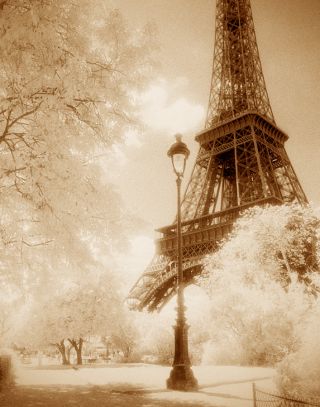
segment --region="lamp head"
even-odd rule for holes
[[[170,158],[171,158],[174,171],[178,177],[183,177],[184,171],[185,171],[186,161],[189,156],[190,152],[186,144],[182,142],[182,136],[181,134],[177,134],[175,135],[176,141],[170,148],[167,153]]]

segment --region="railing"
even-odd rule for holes
[[[267,197],[246,203],[236,206],[217,212],[199,217],[183,221],[181,225],[183,230],[196,230],[200,228],[214,226],[219,226],[220,224],[229,222],[236,219],[239,215],[239,211],[243,211],[249,208],[257,205],[261,206],[267,204],[282,204],[282,201],[277,197],[272,195]],[[163,236],[163,240],[167,237],[176,236],[176,223],[156,229],[156,232],[160,232]]]
[[[253,406],[256,407],[305,407],[314,406],[320,407],[320,401],[309,400],[300,398],[293,398],[282,396],[278,394],[265,391],[256,387],[255,383],[253,383]]]
[[[183,247],[185,248],[197,244],[220,241],[226,234],[230,232],[232,225],[239,216],[239,212],[255,205],[274,204],[282,203],[281,200],[274,196],[270,196],[265,198],[239,206],[234,207],[215,213],[184,221],[181,223],[182,231]],[[158,254],[163,254],[170,255],[176,248],[176,222],[174,224],[157,229],[157,232],[161,232],[163,236],[156,240],[156,250]]]

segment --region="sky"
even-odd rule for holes
[[[152,21],[157,27],[158,37],[161,47],[157,54],[162,66],[155,74],[151,84],[142,97],[142,117],[147,129],[143,136],[128,137],[126,145],[116,147],[113,179],[129,209],[146,222],[144,231],[132,239],[132,250],[128,255],[128,266],[136,278],[143,272],[143,268],[151,258],[153,249],[152,240],[156,235],[153,230],[172,223],[176,210],[175,179],[167,152],[177,132],[181,133],[191,151],[184,182],[185,187],[195,161],[198,145],[194,139],[195,135],[203,129],[210,88],[214,40],[214,26],[215,0],[114,0],[114,6],[120,9],[132,29]],[[289,135],[286,150],[309,201],[320,206],[320,129],[319,122],[320,84],[320,0],[251,0],[259,52],[271,105],[278,127]]]

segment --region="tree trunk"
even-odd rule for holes
[[[62,365],[70,365],[70,362],[66,354],[66,348],[64,343],[64,339],[57,343],[55,344],[59,351],[62,357]]]
[[[70,343],[74,348],[76,352],[77,358],[77,365],[82,365],[82,352],[83,340],[80,336],[78,343],[77,344],[77,340],[68,338],[68,340]]]
[[[72,346],[68,346],[67,348],[66,346],[66,357],[69,365],[70,363],[71,365],[70,361],[70,357]]]
[[[125,347],[124,356],[126,360],[127,362],[132,352],[131,346],[130,345],[126,345]]]

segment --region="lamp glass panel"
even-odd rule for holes
[[[174,154],[172,160],[173,158],[173,164],[175,172],[180,175],[183,175],[185,164],[185,155],[180,153],[181,154]]]

